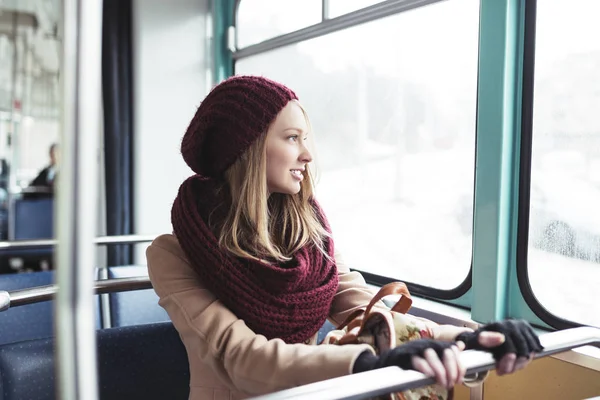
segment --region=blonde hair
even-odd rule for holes
[[[299,194],[292,195],[278,193],[268,194],[266,167],[266,131],[250,147],[225,173],[230,200],[229,209],[216,234],[219,240],[219,245],[236,256],[257,260],[289,261],[293,254],[305,246],[315,246],[328,258],[327,252],[324,247],[324,239],[331,236],[324,227],[310,201],[314,193],[314,181],[310,167],[306,166]],[[301,107],[309,127],[310,125],[305,110]]]

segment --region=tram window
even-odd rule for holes
[[[236,17],[237,45],[240,48],[244,47],[321,22],[322,14],[322,0],[241,0]]]
[[[53,144],[58,142],[60,125],[59,66],[59,54],[60,48],[55,28],[60,10],[53,7],[33,7],[18,3],[7,11],[8,32],[16,32],[16,36],[0,34],[0,240],[49,239],[53,237],[53,184],[58,173],[58,164],[53,164],[52,159],[59,160],[57,147],[50,151]],[[0,273],[22,270],[45,268],[52,259],[52,250],[26,250],[4,249],[0,254]]]
[[[597,115],[600,103],[600,28],[595,18],[600,12],[600,4],[595,0],[570,0],[554,2],[542,1],[537,2],[537,18],[531,185],[528,262],[529,277],[533,292],[543,306],[559,317],[581,323],[600,326],[600,314],[595,311],[600,300],[597,289],[600,275],[600,120]]]
[[[328,10],[329,14],[328,15],[329,18],[334,18],[357,10],[371,6],[378,3],[382,2],[384,0],[329,0],[328,5],[329,9]]]
[[[477,70],[478,48],[478,0],[444,2],[398,14],[331,34],[239,60],[236,64],[236,74],[262,74],[285,83],[296,91],[310,118],[317,147],[316,159],[320,172],[316,190],[330,220],[337,246],[353,268],[441,289],[455,289],[466,277],[471,265]]]

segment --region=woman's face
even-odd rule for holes
[[[312,161],[312,157],[307,147],[308,125],[302,109],[296,102],[290,101],[282,110],[271,125],[267,132],[266,144],[267,184],[269,193],[297,194],[300,190],[302,181],[306,176],[305,166]]]

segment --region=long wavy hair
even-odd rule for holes
[[[262,261],[289,261],[294,253],[305,246],[315,246],[328,258],[323,241],[330,236],[311,201],[314,194],[314,178],[311,167],[306,165],[300,190],[297,194],[268,193],[266,159],[266,131],[251,146],[225,173],[226,184],[222,189],[230,199],[225,219],[213,225],[220,246],[237,256]],[[300,106],[310,130],[310,123],[304,109]]]

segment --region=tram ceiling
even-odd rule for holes
[[[58,33],[58,22],[61,11],[60,2],[53,0],[2,0],[0,4],[0,109],[10,112],[13,107],[18,107],[26,116],[54,118],[57,113],[57,85],[60,66],[59,57],[60,40]]]
[[[30,29],[37,30],[39,27],[39,21],[35,13],[26,11],[8,10],[0,7],[0,34],[6,35],[12,37],[16,29],[17,36],[24,29]]]
[[[59,15],[58,2],[51,0],[33,0],[27,1],[5,0],[0,3],[0,36],[5,36],[11,43],[15,42],[13,36],[17,37],[17,43],[21,42],[20,46],[25,46],[27,52],[31,52],[34,59],[42,70],[53,73],[57,72],[59,67],[58,54],[58,19]]]

